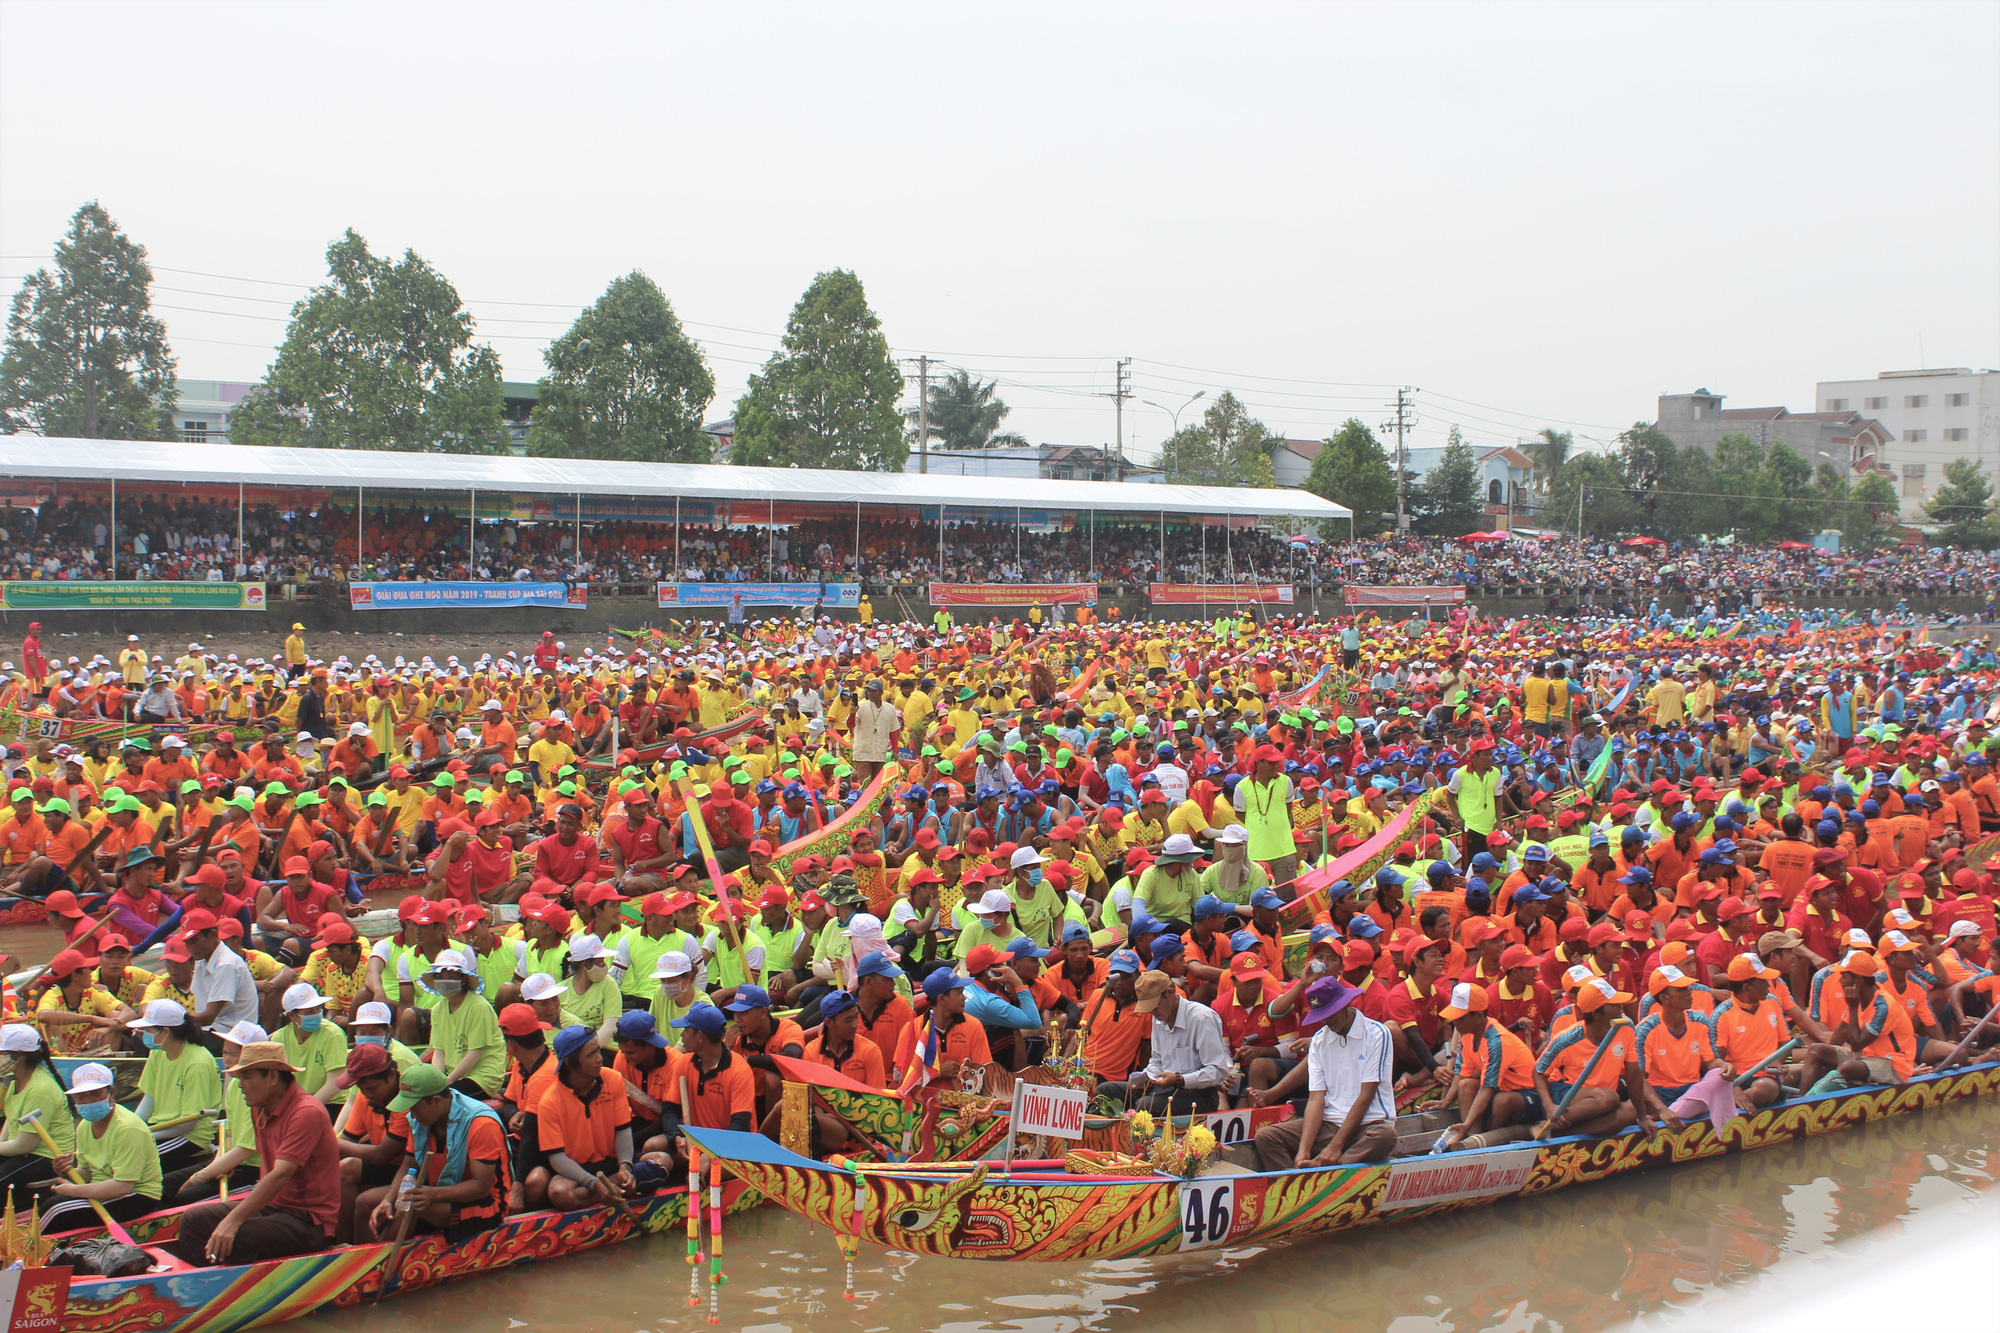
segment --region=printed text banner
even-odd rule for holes
[[[1148,586],[1148,599],[1155,605],[1182,604],[1225,605],[1252,603],[1269,603],[1292,604],[1295,598],[1294,585],[1196,585],[1152,584]]]
[[[1389,585],[1364,586],[1348,585],[1343,588],[1343,600],[1349,607],[1418,607],[1428,602],[1434,605],[1464,603],[1467,589],[1462,585],[1413,586]]]
[[[9,610],[186,609],[263,612],[266,608],[266,584],[260,583],[181,581],[10,581],[0,584],[0,605]]]
[[[928,586],[931,606],[1026,606],[1038,603],[1045,605],[1064,604],[1095,604],[1100,593],[1096,583],[1054,584],[971,584],[932,582]]]
[[[857,583],[803,583],[658,583],[657,588],[658,605],[663,608],[682,607],[728,607],[736,594],[741,594],[743,606],[774,606],[809,607],[822,600],[826,607],[854,608],[859,604],[861,586]]]
[[[428,609],[447,607],[587,606],[588,585],[571,586],[561,583],[509,582],[372,582],[350,584],[350,607],[359,610]]]

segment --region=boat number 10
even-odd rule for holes
[[[1181,1238],[1179,1248],[1184,1251],[1220,1244],[1228,1239],[1235,1219],[1235,1193],[1233,1180],[1212,1180],[1186,1182],[1180,1187]]]

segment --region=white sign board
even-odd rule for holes
[[[1426,1206],[1443,1202],[1514,1194],[1526,1183],[1540,1153],[1539,1148],[1473,1155],[1440,1154],[1393,1161],[1388,1188],[1379,1207],[1386,1210]]]
[[[1018,1083],[1010,1130],[1012,1134],[1039,1135],[1069,1139],[1081,1139],[1090,1095],[1083,1090]]]

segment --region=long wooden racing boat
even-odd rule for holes
[[[612,1205],[569,1212],[540,1211],[513,1216],[497,1228],[455,1245],[434,1234],[411,1240],[388,1271],[397,1247],[388,1241],[351,1245],[311,1254],[245,1265],[191,1269],[162,1247],[176,1235],[181,1210],[170,1210],[130,1224],[131,1235],[158,1261],[152,1271],[127,1278],[74,1278],[56,1326],[63,1333],[230,1333],[399,1294],[524,1263],[564,1256],[642,1235],[661,1233],[686,1222],[687,1189],[678,1187],[630,1201],[630,1211]],[[741,1182],[730,1180],[724,1184],[724,1208],[732,1213],[759,1202]],[[103,1231],[73,1233],[75,1237],[102,1235]]]
[[[1009,1175],[989,1162],[843,1169],[801,1156],[760,1135],[693,1129],[687,1131],[731,1173],[776,1203],[838,1233],[892,1248],[963,1260],[1068,1262],[1126,1259],[1337,1232],[1544,1193],[1562,1187],[1789,1142],[2000,1090],[2000,1064],[1988,1063],[1919,1077],[1898,1086],[1860,1088],[1796,1099],[1733,1118],[1718,1129],[1702,1118],[1646,1136],[1635,1128],[1605,1139],[1570,1136],[1433,1155],[1426,1148],[1447,1120],[1437,1113],[1399,1118],[1404,1155],[1379,1164],[1257,1172],[1214,1164],[1197,1177],[1069,1177],[1042,1169]],[[856,1189],[863,1194],[857,1223]]]

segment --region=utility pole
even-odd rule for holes
[[[919,437],[920,474],[928,474],[928,355],[920,355],[917,359],[919,371],[918,433]]]
[[[1116,364],[1116,388],[1112,393],[1105,395],[1113,398],[1116,411],[1116,427],[1115,444],[1117,480],[1123,482],[1126,478],[1126,461],[1123,454],[1122,435],[1122,403],[1133,396],[1129,383],[1131,358],[1121,358]]]
[[[1397,530],[1399,534],[1407,532],[1409,523],[1406,502],[1407,455],[1406,435],[1416,424],[1413,395],[1417,390],[1408,386],[1399,389],[1396,402],[1392,405],[1396,414],[1393,420],[1383,423],[1383,431],[1394,431],[1396,439]]]

